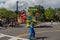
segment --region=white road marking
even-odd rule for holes
[[[28,39],[22,38],[18,38],[13,36],[7,35],[0,33],[0,38],[5,37],[5,36],[8,37],[12,38],[7,40],[19,40],[17,39],[22,40],[30,40]]]
[[[5,35],[4,34],[0,34],[0,38],[4,37]]]

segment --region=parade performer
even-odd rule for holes
[[[22,23],[24,23],[26,20],[26,16],[24,12],[24,11],[20,14]]]
[[[28,12],[27,21],[27,27],[29,27],[32,20],[32,16],[30,12]]]
[[[30,35],[29,39],[35,38],[35,35],[34,24],[35,23],[31,22],[30,27]]]

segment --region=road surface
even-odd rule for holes
[[[34,40],[60,40],[60,26],[58,22],[58,24],[56,23],[52,24],[48,23],[41,23],[39,27],[37,28],[35,28],[36,34],[36,36]],[[13,28],[15,27],[11,28],[13,27],[5,28],[0,28],[0,40],[14,40],[12,39],[18,40],[16,39],[20,40],[18,39],[23,40],[30,40],[28,39],[29,37],[29,28],[26,28],[24,24],[23,26],[25,27],[21,28],[23,27],[17,27]]]

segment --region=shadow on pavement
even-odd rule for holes
[[[49,37],[37,37],[33,39],[29,39],[32,40],[44,40]]]
[[[40,25],[42,26],[38,26],[35,28],[54,28],[52,26],[44,25]]]
[[[39,40],[37,39],[42,39],[43,40],[49,37],[38,37],[35,39]]]
[[[18,28],[24,28],[26,24],[20,24],[16,26],[11,26],[9,27]]]
[[[6,30],[7,28],[0,27],[0,30]]]
[[[13,28],[24,28],[24,26],[10,26]]]

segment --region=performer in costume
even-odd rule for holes
[[[30,24],[32,20],[32,16],[30,12],[28,12],[27,21],[27,27],[30,27]]]
[[[24,23],[26,20],[26,16],[24,12],[24,11],[20,14],[22,23]]]

